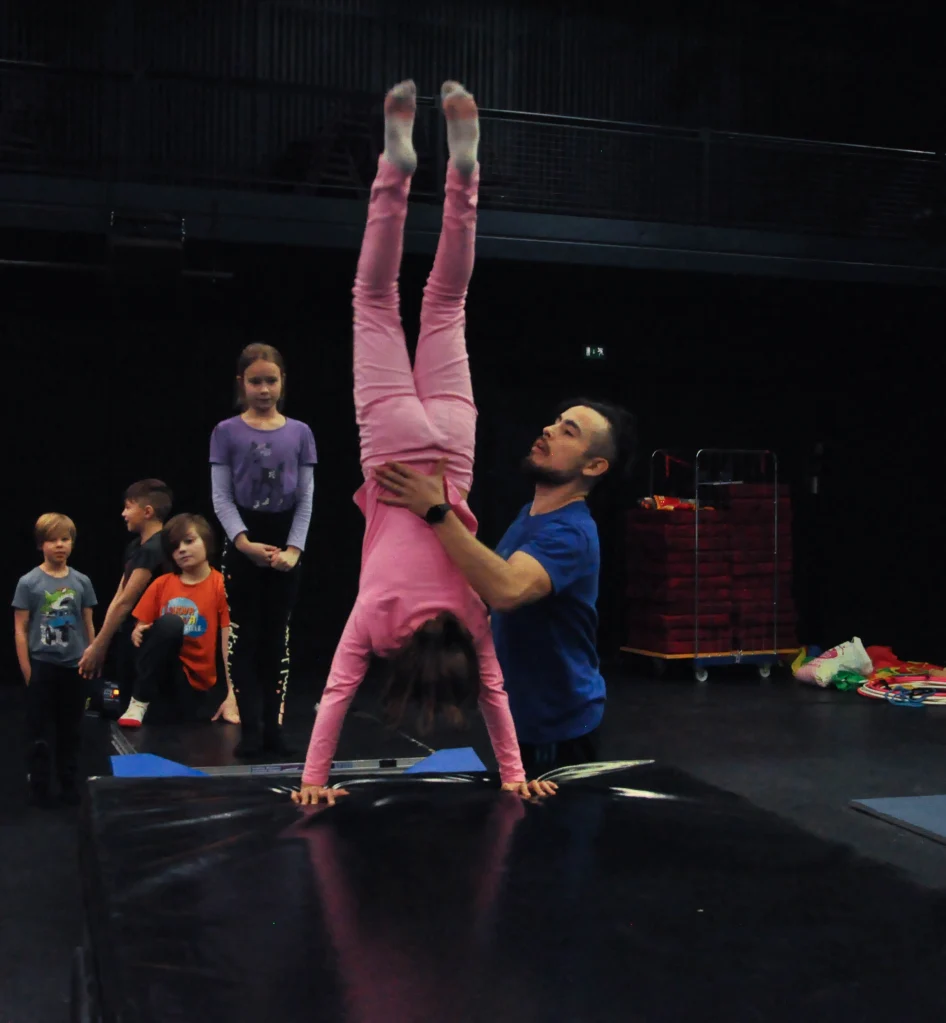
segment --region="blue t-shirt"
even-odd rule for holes
[[[596,646],[600,552],[597,528],[585,501],[576,501],[558,510],[540,515],[530,515],[531,505],[525,505],[496,548],[505,560],[518,550],[536,559],[548,571],[553,591],[543,599],[510,612],[492,612],[492,632],[519,740],[534,745],[577,738],[595,729],[602,719],[606,694]]]

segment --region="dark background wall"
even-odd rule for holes
[[[26,167],[121,180],[124,175],[220,186],[287,175],[319,125],[344,126],[344,103],[376,106],[385,87],[410,74],[429,95],[447,75],[467,81],[487,108],[943,150],[941,35],[921,20],[919,4],[840,1],[763,4],[735,0],[710,5],[692,0],[627,5],[617,16],[602,0],[465,4],[444,0],[226,0],[213,4],[101,0],[68,5],[15,1],[0,10],[0,62],[0,86],[0,142]],[[777,449],[798,506],[797,560],[803,639],[832,644],[858,632],[867,642],[890,642],[905,655],[946,660],[941,529],[942,293],[915,289],[480,261],[469,303],[469,336],[481,419],[474,505],[486,541],[494,542],[526,496],[515,463],[561,396],[584,391],[622,400],[640,416],[643,458],[628,498],[645,492],[646,454],[655,447],[758,446]],[[37,514],[55,507],[75,516],[81,534],[74,562],[92,575],[104,603],[115,584],[124,535],[119,517],[123,487],[146,474],[168,479],[182,507],[209,512],[207,441],[214,422],[229,414],[233,365],[241,345],[256,338],[276,342],[290,362],[290,413],[312,423],[321,455],[316,514],[296,637],[303,664],[321,671],[354,596],[362,525],[350,496],[359,483],[356,434],[350,397],[350,290],[355,253],[270,248],[218,254],[232,282],[183,282],[164,269],[117,255],[111,276],[3,269],[0,323],[10,422],[7,504],[15,522],[4,570],[8,592],[33,560],[28,528]],[[621,512],[604,510],[603,651],[612,653],[621,642]],[[86,241],[21,234],[0,239],[4,252],[101,261]],[[427,260],[408,258],[403,275],[405,317],[412,336]],[[812,449],[825,444],[820,497],[806,496]],[[655,178],[672,181],[680,169],[669,156],[648,169]],[[604,362],[582,361],[584,343],[605,344]]]
[[[783,477],[792,482],[798,515],[796,571],[806,639],[833,643],[859,633],[866,641],[891,643],[905,655],[945,660],[941,458],[943,297],[923,290],[479,262],[469,302],[469,342],[479,407],[478,472],[472,500],[486,541],[494,543],[527,496],[516,463],[560,397],[583,392],[620,399],[640,416],[643,456],[628,498],[647,492],[647,455],[654,447],[771,447],[779,453]],[[350,497],[360,482],[351,394],[350,290],[354,253],[244,253],[232,283],[182,285],[158,275],[119,290],[113,279],[28,271],[4,276],[8,304],[0,325],[11,413],[8,506],[14,521],[4,572],[7,592],[33,561],[29,528],[37,514],[56,508],[75,517],[80,533],[74,564],[91,575],[104,602],[115,587],[125,535],[120,517],[122,488],[139,477],[166,478],[178,495],[177,508],[210,512],[207,446],[213,423],[231,413],[233,363],[242,344],[260,338],[276,342],[289,360],[289,413],[312,424],[320,452],[318,489],[304,593],[295,632],[301,670],[323,671],[356,592],[362,522]],[[600,518],[606,556],[602,600],[602,649],[607,656],[621,641],[621,512],[604,510]],[[402,279],[405,321],[413,338],[427,259],[407,258]],[[826,447],[816,532],[811,529],[812,504],[804,489],[810,451],[819,439]],[[582,359],[584,343],[604,344],[608,357],[601,363]]]
[[[914,0],[891,4],[842,0],[758,3],[747,0],[661,0],[620,6],[602,0],[460,4],[454,0],[226,0],[199,5],[187,0],[94,0],[69,6],[13,0],[0,15],[0,58],[79,70],[80,74],[39,75],[28,67],[5,68],[1,86],[6,127],[34,138],[35,145],[65,162],[102,159],[118,172],[184,173],[287,176],[316,127],[338,118],[338,103],[326,94],[377,98],[394,81],[414,75],[422,93],[430,96],[449,75],[470,83],[483,107],[825,140],[941,150],[945,139],[942,107],[943,65],[939,40]],[[69,137],[69,156],[60,151],[63,133]],[[103,122],[112,125],[104,140],[96,126]]]

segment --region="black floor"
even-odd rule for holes
[[[859,697],[803,687],[789,680],[761,682],[748,671],[732,670],[699,687],[689,678],[646,682],[612,671],[604,754],[614,758],[653,758],[742,796],[821,837],[846,844],[868,858],[893,865],[920,886],[946,890],[946,847],[850,810],[847,803],[857,797],[946,793],[946,708],[904,709]],[[67,810],[41,811],[25,807],[19,723],[22,711],[22,690],[0,688],[0,999],[0,1020],[58,1021],[68,1019],[70,956],[81,935],[81,911],[76,855],[75,813]],[[228,763],[237,729],[215,726],[181,735],[146,728],[135,739],[137,747],[198,766]],[[348,758],[423,755],[424,749],[407,735],[387,734],[371,716],[377,709],[367,693],[347,722],[338,755]],[[86,723],[86,766],[89,774],[107,771],[108,738],[105,724],[89,718]],[[314,697],[296,690],[288,727],[292,742],[304,753]],[[466,736],[434,734],[421,740],[428,746],[473,745],[488,765],[493,763],[483,727],[476,724]]]

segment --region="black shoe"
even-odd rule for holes
[[[264,738],[263,743],[263,752],[272,755],[277,755],[284,758],[284,762],[295,762],[299,761],[299,753],[286,744],[282,735],[277,735]]]
[[[235,757],[243,759],[251,758],[259,756],[263,750],[263,744],[261,738],[255,735],[244,735],[235,747],[233,752]]]
[[[30,805],[37,808],[48,809],[55,805],[48,790],[35,787],[29,789],[28,801]]]
[[[65,806],[78,806],[81,802],[81,795],[77,787],[70,785],[61,787],[60,796],[60,802]]]

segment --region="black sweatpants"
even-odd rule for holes
[[[131,642],[131,636],[136,622],[130,615],[122,624],[113,639],[109,652],[107,677],[120,691],[120,700],[122,707],[126,704],[133,693],[138,652]]]
[[[81,738],[81,728],[87,696],[87,686],[76,667],[69,667],[38,660],[31,660],[31,677],[27,692],[27,764],[31,788],[35,796],[44,797],[49,793],[54,758],[59,782],[63,791],[75,790],[78,778],[78,762]]]
[[[600,727],[578,738],[545,744],[532,744],[520,743],[520,752],[527,778],[531,780],[557,768],[595,762],[599,759]]]
[[[141,647],[137,650],[134,697],[143,703],[156,704],[154,710],[149,706],[148,723],[210,718],[226,697],[226,680],[219,677],[213,689],[205,691],[195,689],[188,680],[180,656],[184,633],[184,620],[180,615],[166,614],[157,619],[144,634]]]
[[[230,673],[237,699],[244,739],[256,740],[261,737],[267,743],[278,741],[289,680],[289,625],[292,610],[297,598],[301,576],[302,558],[289,573],[257,566],[228,541],[225,546],[222,565],[231,618]],[[268,543],[285,550],[294,512],[261,513],[239,508],[251,542]]]

